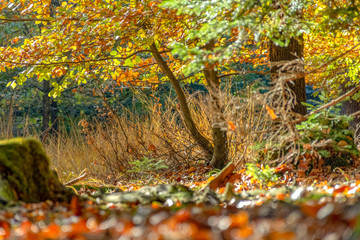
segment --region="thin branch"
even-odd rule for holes
[[[342,95],[328,103],[320,107],[306,115],[303,116],[299,114],[295,114],[300,118],[296,120],[291,122],[291,124],[296,124],[298,123],[306,120],[311,116],[325,109],[335,105],[340,102],[344,100],[344,99],[353,95],[360,90],[360,85],[356,87]],[[360,114],[360,111],[359,111],[349,115],[354,117],[359,114]]]
[[[221,75],[217,76],[220,78],[236,75],[242,75],[249,74],[254,73],[252,74],[266,75],[271,74],[270,72],[258,71],[241,71],[239,72],[230,73]]]
[[[335,105],[343,100],[348,97],[353,95],[360,90],[360,85],[347,92],[339,97],[315,110],[308,114],[303,117],[307,118],[310,117],[310,116],[319,112],[322,111],[322,110],[332,106]]]
[[[325,63],[319,67],[309,72],[306,74],[316,73],[318,70],[328,66],[329,65],[333,62],[347,54],[359,46],[360,46],[360,43],[358,44],[341,54],[335,57],[329,61]],[[306,73],[304,73],[304,77],[305,75]]]
[[[179,83],[180,82],[187,79],[192,77],[201,72],[202,71],[198,71],[198,72],[192,74],[186,77],[180,78],[178,78]]]
[[[349,115],[352,117],[358,117],[356,116],[360,115],[360,111],[356,111],[358,112],[355,112]]]
[[[84,87],[85,85],[86,84],[81,84],[79,85],[78,85],[68,88],[67,89],[63,91],[63,93],[68,92],[74,89],[77,89],[79,87]]]
[[[78,64],[92,62],[96,62],[112,60],[117,60],[115,59],[121,60],[125,60],[138,54],[144,52],[154,53],[154,51],[148,50],[140,50],[138,51],[125,57],[115,57],[103,58],[86,60],[74,61],[53,62],[47,63],[26,63],[22,62],[2,61],[1,59],[0,63],[6,63],[14,65],[34,66],[46,66],[55,65],[74,64]],[[163,51],[159,52],[155,52],[160,54],[168,52],[170,51],[168,51]]]
[[[48,19],[42,19],[30,18],[22,19],[18,18],[16,19],[0,19],[0,22],[22,22],[37,21],[49,22],[52,20]]]
[[[43,89],[35,84],[32,84],[31,82],[30,87],[35,88],[42,92],[43,92]]]
[[[36,18],[21,18],[5,19],[1,18],[0,21],[1,22],[32,22],[36,21],[47,22],[52,22],[57,21],[60,19],[54,19]],[[60,20],[72,21],[95,21],[93,22],[101,21],[108,18],[98,19],[91,19],[73,18],[63,18]]]
[[[318,69],[319,70],[329,65],[333,62],[349,53],[359,46],[360,46],[360,43],[359,43],[343,53],[337,56],[325,63],[319,67],[309,72],[300,73],[296,73],[296,75],[295,79],[298,78],[304,77],[309,74],[316,73],[318,73]],[[271,74],[270,72],[256,71],[238,71],[240,72],[236,72],[227,74],[219,75],[219,78],[221,78],[236,75],[241,75],[255,73],[253,74],[266,75]],[[294,73],[287,73],[290,75],[294,75]],[[289,79],[292,80],[294,79]]]
[[[87,173],[84,173],[84,174],[68,182],[63,185],[67,186],[72,185],[86,178],[87,177]]]

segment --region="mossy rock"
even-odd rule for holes
[[[56,175],[49,167],[49,160],[40,142],[32,138],[15,138],[13,139],[0,141],[0,198],[1,202],[6,203],[12,201],[22,201],[32,203],[48,200],[59,201],[69,201],[73,195],[72,191],[61,184]]]

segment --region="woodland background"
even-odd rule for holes
[[[0,239],[327,239],[360,239],[360,199],[359,129],[360,7],[359,0],[166,0],[1,0],[0,5],[0,140],[31,135],[41,141],[50,159],[53,172],[48,171],[46,156],[41,149],[35,151],[44,161],[40,164],[30,157],[32,164],[17,164],[6,156],[27,156],[40,144],[33,139],[0,142]],[[26,146],[23,154],[14,149],[20,143]],[[43,175],[46,181],[39,183]]]

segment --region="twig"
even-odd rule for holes
[[[359,85],[348,92],[344,94],[330,102],[317,109],[306,115],[303,117],[307,118],[312,115],[317,113],[323,110],[340,102],[346,98],[353,95],[360,90],[360,85]]]
[[[349,115],[352,117],[357,117],[355,116],[360,115],[360,111],[356,111],[358,112],[355,112]]]
[[[71,180],[63,185],[67,186],[72,185],[86,178],[87,177],[87,173],[84,173],[84,174],[72,180]]]
[[[323,68],[329,65],[333,62],[341,57],[342,57],[350,52],[359,46],[360,46],[360,43],[358,44],[341,54],[335,57],[329,61],[325,63],[319,67],[309,72],[310,73],[316,73],[318,70]]]

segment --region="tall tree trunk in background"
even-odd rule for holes
[[[43,99],[43,110],[42,114],[43,118],[42,125],[42,130],[43,132],[48,131],[48,129],[50,125],[50,112],[51,98],[49,97],[50,87],[50,82],[45,80],[43,82],[43,94],[44,92]]]
[[[281,66],[277,66],[276,62],[284,62],[294,60],[303,57],[303,48],[304,50],[303,41],[303,36],[291,39],[289,45],[286,47],[277,46],[272,42],[270,42],[270,56],[272,79],[273,82],[278,80],[279,76],[278,71]],[[301,102],[306,102],[305,81],[305,77],[293,79],[293,83],[288,81],[287,85],[295,94],[296,100],[295,104],[292,110],[297,113],[304,115],[308,112],[306,106],[302,105]],[[283,73],[286,74],[286,72]]]
[[[54,133],[58,132],[58,125],[59,127],[58,120],[58,109],[57,102],[53,99],[51,99],[51,105],[50,114],[51,118],[52,130]]]
[[[51,90],[50,84],[50,80],[48,81],[44,80],[43,83],[43,94],[44,92],[43,101],[43,115],[42,130],[43,132],[47,131],[50,131],[49,126],[50,128],[50,119],[52,123],[56,122],[58,112],[57,105],[55,101],[49,97],[49,94]],[[51,0],[50,9],[50,16],[54,18],[54,9],[59,6],[60,6],[59,1],[60,0]],[[47,136],[49,132],[48,133],[43,136],[45,137]],[[57,124],[56,127],[57,129]]]
[[[348,100],[343,102],[340,109],[340,114],[345,115],[350,115],[355,112],[360,111],[360,104],[359,102],[352,99],[350,99]],[[351,122],[350,123],[350,127],[355,131],[360,123],[360,118],[358,117],[357,117]],[[345,93],[355,87],[352,85],[346,87],[344,83],[340,85],[341,94],[343,94]],[[356,131],[355,134],[356,137],[359,136],[359,131]]]

